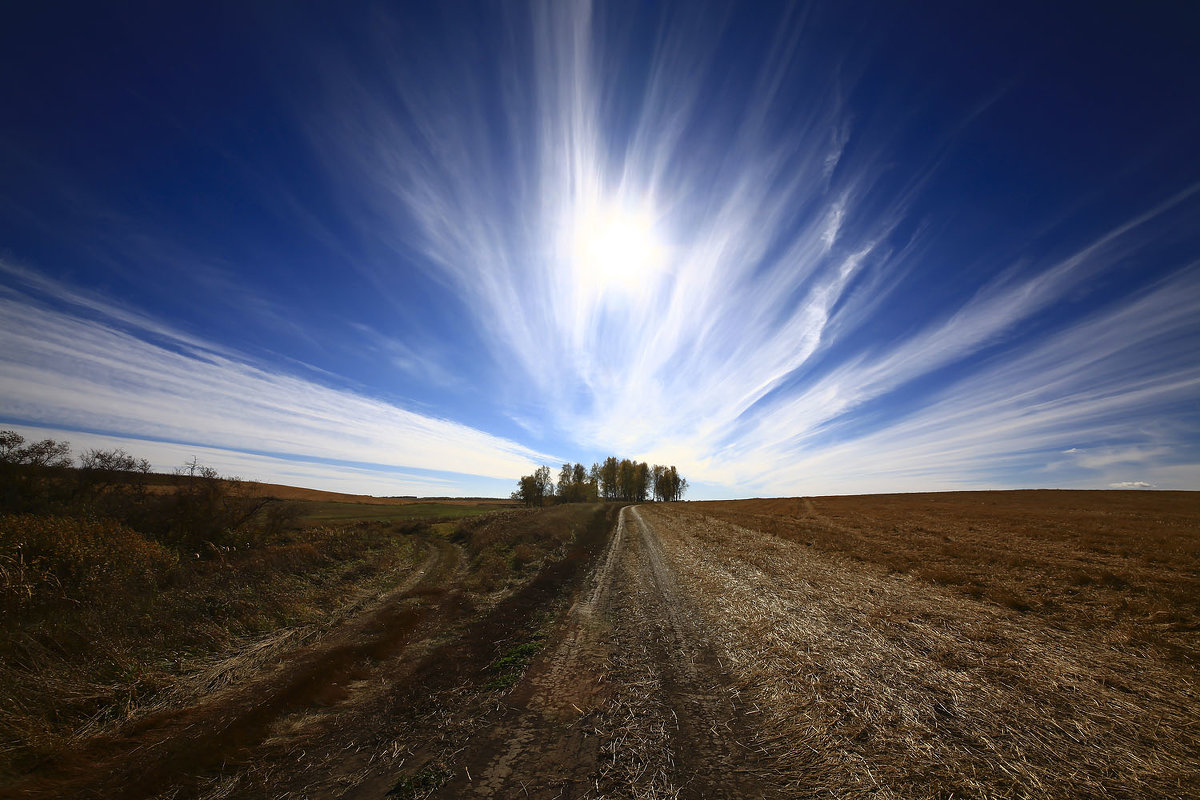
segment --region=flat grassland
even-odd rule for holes
[[[220,480],[241,495],[246,496],[271,498],[289,501],[310,501],[373,505],[406,505],[433,502],[446,505],[487,505],[499,507],[516,507],[515,501],[500,498],[480,497],[471,498],[455,497],[377,496],[345,493],[254,481],[246,481],[235,478]],[[153,473],[146,477],[147,488],[152,492],[161,493],[172,492],[188,481],[186,475]]]
[[[294,519],[305,524],[339,524],[362,521],[393,522],[436,518],[451,520],[519,506],[515,501],[497,498],[405,497],[387,497],[360,495],[249,481],[223,481],[231,493],[243,498],[269,498],[287,503],[294,507]],[[175,492],[185,479],[177,475],[156,474],[149,476],[147,490],[160,495]]]

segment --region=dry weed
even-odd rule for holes
[[[661,678],[656,668],[655,658],[640,631],[646,623],[638,618],[639,600],[633,592],[623,590],[615,600],[618,613],[611,640],[610,657],[605,670],[612,692],[597,720],[596,733],[601,738],[600,755],[595,783],[586,796],[592,800],[675,800],[680,796],[680,790],[671,780],[675,767],[669,725],[674,714],[665,702]]]
[[[643,512],[660,535],[681,587],[705,614],[712,636],[745,692],[762,713],[759,747],[779,763],[795,796],[841,796],[856,792],[881,797],[1194,797],[1200,766],[1200,730],[1195,703],[1197,684],[1194,668],[1138,643],[1125,628],[1063,627],[1048,615],[1032,613],[1020,596],[975,599],[963,592],[812,545],[803,527],[783,538],[684,510],[653,507]],[[887,533],[861,527],[855,535],[887,545]]]

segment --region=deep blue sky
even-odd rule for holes
[[[227,473],[310,486],[382,494],[505,494],[535,463],[590,462],[610,453],[677,465],[702,497],[1026,486],[1200,488],[1200,8],[1192,3],[1105,4],[933,3],[282,3],[16,4],[0,30],[0,426],[89,446],[121,446],[167,470],[193,455]]]

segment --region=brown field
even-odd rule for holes
[[[517,507],[517,503],[509,499],[487,498],[434,497],[428,498],[361,495],[250,481],[228,482],[236,486],[238,493],[250,497],[274,498],[281,500],[348,503],[363,505],[402,505],[434,502],[445,505],[483,505],[499,507]],[[149,490],[160,493],[173,491],[186,480],[181,475],[153,474],[148,476]]]
[[[181,651],[142,698],[127,671],[84,685],[59,668],[55,685],[109,706],[73,724],[69,702],[2,718],[40,721],[40,741],[6,744],[9,772],[0,779],[1,797],[208,798],[816,798],[1087,798],[1200,797],[1200,679],[1200,493],[1038,491],[779,499],[705,503],[563,506],[537,511],[514,510],[434,523],[355,522],[356,546],[340,550],[312,539],[308,563],[260,584],[268,598],[302,583],[330,606],[294,623],[278,612],[268,631],[239,638],[225,633],[196,660]],[[19,677],[25,652],[58,666],[47,632],[31,630],[3,667]],[[223,580],[236,581],[266,551],[231,558]],[[253,618],[254,598],[222,583],[237,598],[233,620]],[[55,705],[50,689],[35,702]],[[116,645],[88,651],[100,658]]]
[[[1200,786],[1200,680],[1200,493],[1033,491],[764,500],[690,504],[687,509],[646,512],[742,694],[763,711],[762,743],[795,794],[854,791],[899,797],[1196,797]]]

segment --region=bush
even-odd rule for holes
[[[81,454],[78,469],[72,466],[69,443],[49,439],[29,444],[16,431],[0,431],[0,514],[35,513],[86,518],[102,517],[115,520],[185,555],[221,552],[270,536],[278,536],[297,523],[298,507],[255,495],[251,486],[234,477],[221,477],[214,469],[199,464],[195,458],[176,471],[170,490],[161,493],[148,490],[154,479],[149,462],[132,456],[121,449],[105,450],[93,449]],[[22,566],[0,562],[6,573]]]
[[[61,600],[86,601],[98,596],[106,600],[152,585],[176,563],[172,554],[160,544],[149,540],[122,524],[109,520],[20,514],[0,517],[0,596],[6,609],[51,603]]]
[[[71,464],[69,444],[48,439],[26,445],[25,438],[13,431],[0,431],[0,512],[17,513],[47,511],[65,502],[69,497],[70,490],[63,478]]]
[[[144,522],[150,510],[147,488],[150,476],[150,463],[144,459],[136,459],[121,449],[105,450],[93,449],[81,454],[78,468],[72,470],[75,485],[74,498],[67,509],[74,515],[105,517],[118,520],[138,530],[142,530]]]
[[[174,491],[155,497],[149,504],[149,513],[138,529],[182,554],[194,553],[201,555],[241,546],[261,538],[262,532],[256,522],[264,508],[273,503],[272,499],[253,496],[249,485],[234,477],[222,478],[214,469],[200,465],[194,459],[176,472],[176,484]],[[281,530],[289,523],[285,517],[267,521]]]

